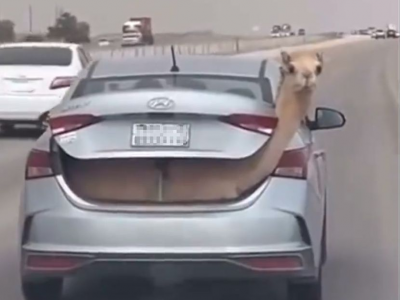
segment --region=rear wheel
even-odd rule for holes
[[[14,129],[14,124],[0,124],[0,134],[3,133],[3,134],[5,133],[6,134],[11,133]]]
[[[40,300],[47,299],[56,300],[60,300],[62,297],[63,280],[58,278],[56,279],[50,279],[45,281],[37,282],[22,282],[22,289],[23,295],[25,300]]]

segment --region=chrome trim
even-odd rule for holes
[[[32,243],[22,245],[24,251],[46,253],[50,252],[55,253],[73,253],[77,254],[81,253],[92,254],[117,255],[124,255],[128,254],[141,255],[148,255],[152,258],[162,255],[169,254],[170,247],[141,247],[137,246],[119,247],[114,248],[114,247],[86,246],[78,246],[52,245]],[[201,250],[197,247],[186,247],[183,249],[175,249],[171,255],[202,255],[204,254],[217,256],[218,255],[229,255],[232,257],[240,257],[245,254],[252,255],[256,255],[262,253],[274,254],[287,253],[298,253],[312,250],[311,246],[303,244],[291,245],[277,245],[281,247],[266,248],[262,246],[231,246],[225,249],[227,252],[221,252],[214,247],[202,247]]]
[[[130,205],[123,205],[95,204],[84,200],[74,193],[70,188],[62,175],[57,175],[55,178],[68,200],[75,206],[85,210],[111,212],[127,212],[148,213],[159,212],[157,213],[174,212],[178,213],[193,212],[222,212],[240,210],[245,209],[253,205],[267,187],[271,180],[269,178],[263,183],[249,196],[242,200],[233,203],[225,204],[221,204],[187,205],[172,204],[167,206],[150,206],[134,204]]]
[[[158,97],[150,100],[149,100],[147,104],[148,108],[155,110],[166,110],[171,109],[175,107],[175,103],[173,100],[166,97]]]

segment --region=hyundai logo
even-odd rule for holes
[[[152,99],[148,102],[148,107],[155,110],[167,110],[172,108],[175,106],[175,102],[172,100],[167,98],[161,97],[160,98],[156,98]]]

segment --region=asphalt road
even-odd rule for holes
[[[319,140],[328,153],[329,177],[328,263],[324,272],[324,288],[325,300],[398,300],[398,174],[398,97],[399,93],[398,62],[399,47],[397,41],[369,41],[340,47],[326,51],[327,64],[318,89],[318,105],[341,109],[346,115],[349,121],[344,129],[322,132],[318,133]],[[6,300],[21,300],[17,270],[18,266],[16,242],[17,211],[21,186],[25,156],[35,137],[27,132],[22,132],[25,138],[0,138],[0,298]],[[110,282],[71,282],[67,288],[68,300],[106,300],[144,299],[136,292],[132,292],[130,282],[115,281],[112,287]],[[246,289],[236,286],[236,289],[212,289],[209,285],[201,290],[192,288],[182,289],[182,296],[172,299],[225,299],[229,296],[225,292],[235,292],[244,291],[242,299],[257,299],[256,295],[250,297]],[[165,297],[148,296],[145,299],[166,299]],[[142,286],[143,294],[152,289]]]

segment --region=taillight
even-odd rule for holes
[[[297,256],[284,256],[280,257],[278,256],[276,257],[262,257],[244,258],[236,260],[236,262],[243,266],[255,271],[293,271],[297,270],[302,269],[303,265],[302,259]]]
[[[53,134],[59,134],[64,133],[83,128],[101,121],[101,118],[93,115],[82,114],[80,115],[73,115],[63,116],[52,118],[50,118],[48,122]]]
[[[284,177],[305,179],[307,176],[307,168],[310,152],[309,147],[302,148],[284,151],[281,157],[277,167],[272,175],[279,177]]]
[[[292,150],[284,151],[277,167],[272,175],[275,176],[282,177],[299,178],[303,179],[307,177],[307,168],[309,156],[309,148],[307,147]],[[221,117],[220,120],[231,125],[262,134],[271,135],[278,123],[278,118],[265,116],[244,114],[235,114],[227,116]]]
[[[53,171],[51,167],[51,160],[50,153],[46,151],[38,150],[34,149],[29,153],[26,166],[26,170],[25,179],[35,179],[53,176],[54,175]]]
[[[232,114],[234,115],[225,116],[221,117],[220,120],[231,125],[259,133],[270,135],[278,123],[278,119],[275,117],[270,117],[257,115],[243,114]]]
[[[75,79],[75,77],[56,77],[52,82],[50,86],[50,89],[57,89],[61,88],[70,87],[73,82]]]
[[[90,262],[92,258],[88,257],[73,256],[55,255],[39,255],[31,254],[27,256],[25,265],[27,269],[31,270],[50,271],[69,271],[80,267]]]

